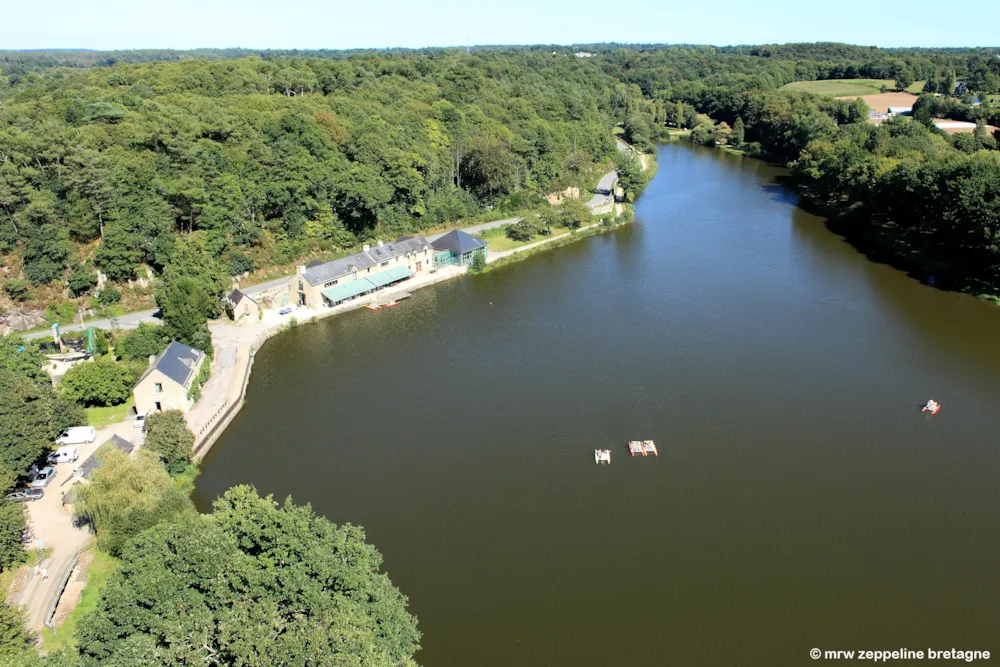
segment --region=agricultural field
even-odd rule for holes
[[[887,111],[889,107],[911,107],[918,98],[917,95],[904,92],[888,92],[886,93],[879,93],[861,96],[861,99],[866,103],[869,108],[883,113]],[[844,96],[837,99],[855,99],[856,96]]]
[[[894,90],[895,86],[894,81],[890,80],[862,79],[830,79],[817,81],[799,81],[786,84],[783,89],[836,97],[851,97],[872,95],[880,93],[883,85],[890,90]],[[925,81],[917,81],[907,88],[907,92],[919,93],[924,85]]]

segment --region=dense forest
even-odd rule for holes
[[[8,267],[19,270],[8,254],[16,250],[23,263],[23,277],[37,286],[98,269],[115,282],[131,280],[143,264],[160,273],[172,260],[178,236],[200,232],[208,252],[229,262],[235,275],[250,266],[289,262],[312,248],[348,248],[365,239],[415,231],[496,208],[518,208],[537,194],[569,184],[615,154],[611,131],[617,108],[626,105],[624,85],[612,86],[598,64],[535,55],[488,52],[480,56],[398,57],[361,56],[347,60],[310,59],[159,62],[70,71],[59,69],[0,80],[0,247]]]
[[[621,123],[627,138],[640,145],[662,138],[679,104],[732,126],[740,117],[748,144],[774,157],[794,163],[811,141],[835,141],[848,125],[865,121],[864,111],[847,102],[778,90],[795,80],[862,77],[928,81],[932,89],[960,79],[985,97],[1000,88],[1000,58],[991,50],[876,49],[831,43],[744,47],[594,45],[592,58],[575,58],[567,47],[363,52],[261,52],[239,49],[186,52],[140,51],[106,54],[83,51],[3,52],[5,74],[0,77],[0,249],[6,274],[5,295],[13,300],[56,298],[44,285],[63,285],[65,296],[87,296],[94,290],[96,270],[118,284],[143,275],[143,266],[159,274],[173,262],[181,236],[197,235],[196,244],[235,275],[256,267],[287,264],[312,251],[344,251],[367,239],[413,232],[472,217],[512,213],[539,205],[543,193],[580,183],[615,157],[612,128]],[[1000,109],[935,98],[944,117],[1000,124]],[[934,163],[962,160],[978,148],[990,148],[991,137],[978,136],[973,144],[962,138],[951,158],[935,154]],[[871,156],[887,151],[894,129],[873,131]]]

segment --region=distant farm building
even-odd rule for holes
[[[905,107],[897,106],[889,106],[888,109],[888,116],[892,116],[905,115],[907,116],[912,115],[912,106]]]
[[[933,122],[934,126],[949,133],[950,134],[958,132],[972,132],[975,130],[976,124],[971,122],[948,120],[934,120]]]

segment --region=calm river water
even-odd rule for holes
[[[335,522],[362,524],[419,619],[424,641],[416,659],[426,666],[810,665],[809,649],[1000,649],[1000,483],[1000,344],[1000,308],[921,285],[889,267],[871,263],[800,208],[769,165],[717,151],[672,144],[659,150],[659,173],[639,202],[635,225],[531,258],[502,270],[421,290],[396,310],[356,312],[299,328],[271,340],[257,356],[245,408],[206,460],[196,493],[201,507],[238,482],[312,506]],[[655,439],[660,457],[632,460],[625,449],[629,439]],[[940,415],[927,419],[918,407],[930,397],[944,404]],[[612,466],[594,465],[596,447],[613,449]]]

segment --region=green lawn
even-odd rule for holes
[[[893,80],[858,79],[831,79],[819,81],[798,81],[787,84],[781,89],[804,92],[835,97],[872,95],[880,93],[883,85],[891,92],[896,88]],[[918,93],[922,90],[925,81],[919,81],[914,83],[906,89],[907,92]]]
[[[488,249],[493,252],[500,252],[509,250],[540,241],[541,241],[572,231],[568,228],[562,227],[553,227],[550,235],[546,236],[536,235],[531,240],[522,242],[509,239],[503,234],[485,239],[488,243]],[[595,215],[595,222],[600,221]]]
[[[71,647],[76,645],[75,630],[80,619],[89,612],[96,608],[101,593],[118,564],[117,559],[95,548],[93,560],[88,571],[87,584],[82,593],[80,601],[76,607],[67,617],[63,623],[53,631],[47,628],[43,629],[41,636],[43,649],[48,652]]]
[[[134,402],[134,398],[130,398],[126,403],[118,406],[106,407],[94,407],[86,408],[87,419],[88,425],[92,426],[99,429],[125,420],[129,411],[133,406]]]

